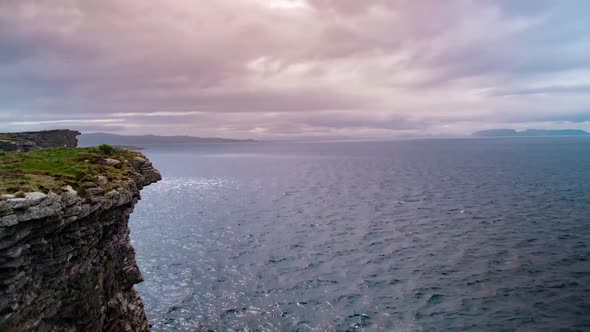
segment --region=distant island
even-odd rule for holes
[[[471,135],[474,137],[525,137],[548,136],[590,136],[590,133],[583,130],[573,129],[552,130],[534,129],[529,129],[522,131],[517,131],[513,129],[491,129],[489,130],[484,130],[475,132]]]
[[[96,146],[102,144],[107,144],[121,146],[137,146],[155,144],[175,144],[198,143],[229,143],[250,142],[254,142],[254,140],[242,140],[236,139],[214,138],[187,136],[168,136],[146,135],[141,135],[133,136],[104,133],[89,133],[78,136],[78,141],[80,146]]]

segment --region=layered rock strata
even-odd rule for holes
[[[0,151],[28,151],[35,148],[64,147],[72,148],[77,146],[78,141],[76,137],[81,134],[80,132],[71,130],[46,130],[48,131],[26,132],[4,133],[0,133]]]
[[[145,158],[137,158],[132,161],[134,172],[125,180],[117,180],[117,188],[106,192],[100,188],[85,191],[84,197],[68,186],[61,194],[34,192],[26,193],[23,198],[4,194],[0,203],[0,331],[149,331],[142,301],[133,285],[142,281],[142,276],[136,263],[134,250],[130,244],[128,223],[130,214],[140,197],[140,189],[161,179],[159,172]]]

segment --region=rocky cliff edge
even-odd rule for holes
[[[78,141],[77,136],[81,134],[80,132],[66,129],[62,129],[58,130],[50,130],[31,132],[22,132],[0,133],[0,151],[29,151],[37,148],[64,147],[73,148],[77,146]]]
[[[130,244],[128,222],[129,216],[140,197],[140,189],[161,179],[160,174],[144,156],[136,152],[120,151],[110,156],[100,154],[101,150],[94,149],[69,149],[60,172],[53,171],[51,163],[36,170],[31,165],[30,154],[18,153],[0,155],[0,184],[10,184],[0,188],[0,331],[149,331],[141,299],[133,286],[143,280],[136,262],[134,250]],[[66,173],[73,163],[79,163],[87,173]],[[24,185],[28,193],[11,188],[9,178]],[[39,150],[60,157],[61,149]]]

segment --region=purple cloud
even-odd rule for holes
[[[204,136],[283,138],[334,136],[392,137],[404,133],[464,134],[477,129],[499,126],[572,126],[590,129],[586,114],[590,101],[586,87],[590,85],[590,37],[586,34],[584,9],[590,9],[585,1],[556,2],[550,1],[436,1],[384,0],[368,1],[346,0],[251,0],[237,1],[149,3],[141,0],[117,1],[22,0],[0,2],[0,130],[24,130],[68,125],[75,129],[129,133],[186,134]]]

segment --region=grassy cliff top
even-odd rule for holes
[[[114,180],[125,180],[133,173],[132,159],[139,157],[144,158],[142,154],[128,150],[115,148],[107,145],[98,147],[84,148],[56,148],[38,149],[27,152],[0,152],[0,194],[13,194],[19,192],[27,192],[36,191],[47,192],[52,191],[60,193],[65,186],[69,185],[79,192],[84,193],[80,189],[99,187],[106,189],[112,189],[116,187]],[[106,183],[100,183],[99,176],[106,177]]]
[[[5,135],[0,134],[0,141],[12,142],[17,140],[13,138]]]

